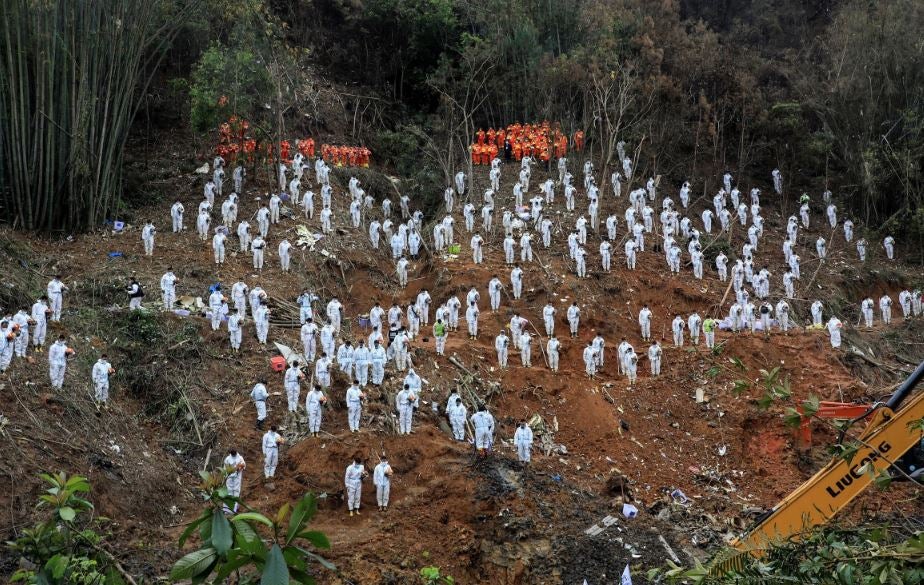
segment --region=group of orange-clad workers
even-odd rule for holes
[[[299,151],[304,156],[312,160],[315,155],[315,144],[314,139],[309,137],[309,138],[301,140],[296,140],[296,145]]]
[[[321,144],[321,157],[327,162],[337,166],[352,166],[369,167],[371,152],[367,147],[356,147]],[[216,146],[215,152],[223,157],[233,159],[241,149],[239,145],[223,138],[222,143]],[[313,138],[295,140],[296,149],[304,156],[310,159],[315,156],[315,142]],[[288,140],[284,140],[279,143],[279,150],[280,158],[286,162],[290,162],[291,144]],[[252,153],[258,148],[255,140],[249,139],[244,142],[243,151],[248,154]],[[267,143],[260,148],[265,148],[268,161],[272,155],[273,143]],[[225,127],[229,125],[224,123],[222,130],[225,134]]]
[[[511,124],[505,129],[479,129],[475,135],[475,142],[469,146],[473,165],[488,165],[503,150],[504,159],[520,161],[524,156],[536,157],[541,162],[550,163],[553,157],[557,159],[566,156],[569,143],[568,137],[562,133],[558,125],[553,129],[547,120],[539,124]],[[584,132],[578,129],[572,137],[573,148],[577,151],[582,151],[584,147]]]
[[[352,166],[369,167],[371,152],[367,147],[358,147],[342,146],[323,144],[321,147],[321,156],[323,160],[336,166]]]

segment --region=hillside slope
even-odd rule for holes
[[[233,253],[238,240],[229,238],[227,263],[216,269],[209,242],[200,242],[191,226],[203,187],[179,158],[156,163],[185,170],[157,185],[158,191],[175,191],[187,210],[187,232],[169,234],[169,199],[154,202],[135,217],[152,218],[160,229],[153,258],[144,257],[138,224],[117,235],[105,231],[45,242],[7,231],[2,232],[4,273],[17,275],[4,292],[5,304],[30,301],[58,271],[70,288],[63,321],[49,328],[49,336],[64,333],[77,352],[62,393],[49,388],[45,353],[17,361],[2,378],[7,400],[0,429],[8,446],[0,457],[11,488],[0,495],[0,508],[9,511],[12,538],[29,519],[39,470],[64,469],[89,476],[100,513],[116,519],[120,558],[136,575],[163,576],[179,553],[173,544],[183,522],[197,513],[196,470],[217,465],[229,447],[239,448],[248,462],[242,495],[254,507],[268,511],[308,490],[327,494],[315,526],[330,534],[341,575],[321,575],[324,583],[413,583],[420,567],[434,564],[464,583],[570,583],[616,575],[627,562],[637,569],[659,566],[668,554],[657,538],[662,534],[685,562],[704,557],[759,509],[771,506],[828,459],[821,445],[830,432],[815,433],[818,447],[808,461],[795,452],[779,406],[760,412],[752,402],[762,395],[759,370],[777,367],[792,380],[793,399],[873,400],[922,357],[921,320],[901,320],[867,330],[855,328],[860,300],[920,284],[920,274],[900,261],[889,263],[875,244],[865,266],[858,263],[855,250],[826,226],[818,208],[799,242],[803,274],[793,306],[796,323],[804,324],[811,301],[821,298],[848,326],[846,351],[831,350],[826,333],[797,328],[788,335],[717,334],[722,350],[671,345],[670,322],[674,314],[724,316],[734,298],[709,265],[704,280],[695,280],[688,265],[677,278],[669,275],[663,254],[653,246],[639,255],[638,270],[628,271],[617,240],[611,273],[599,270],[599,234],[588,234],[588,279],[576,279],[565,241],[576,215],[565,211],[559,187],[551,211],[557,225],[550,250],[533,237],[536,261],[522,265],[526,273],[522,300],[504,295],[499,313],[489,313],[486,286],[493,273],[510,286],[501,244],[500,208],[511,207],[514,164],[504,167],[494,230],[488,236],[484,265],[473,265],[458,201],[454,214],[459,257],[424,256],[411,264],[409,287],[399,289],[387,246],[372,251],[366,235],[367,216],[360,231],[349,226],[348,169],[335,172],[335,234],[319,242],[336,260],[308,250],[294,252],[292,273],[281,273],[274,251],[283,235],[294,241],[297,224],[320,232],[318,220],[286,219],[270,230],[266,269],[255,275],[249,255]],[[400,379],[390,364],[383,389],[369,388],[361,433],[349,434],[342,397],[348,381],[338,371],[321,438],[310,438],[291,421],[276,483],[267,487],[261,477],[262,460],[249,392],[257,376],[270,376],[270,420],[285,422],[281,374],[269,372],[270,352],[259,347],[248,323],[241,354],[230,353],[225,331],[213,332],[203,318],[128,314],[122,288],[133,274],[149,292],[145,303],[155,305],[160,276],[171,265],[180,279],[178,293],[204,297],[214,282],[260,284],[274,300],[293,301],[304,287],[312,288],[324,302],[335,295],[345,304],[345,339],[361,335],[357,318],[375,303],[405,305],[426,287],[437,305],[476,286],[481,293],[481,336],[473,342],[461,331],[450,335],[445,358],[436,355],[428,332],[411,343],[416,370],[426,381],[413,436],[396,436],[392,404]],[[461,383],[486,400],[498,421],[496,452],[486,461],[476,459],[469,445],[452,442],[444,422],[429,408]],[[536,339],[531,368],[522,368],[514,350],[507,370],[498,369],[492,340],[516,310],[542,331],[542,308],[548,300],[559,309],[556,329],[563,346],[560,373],[549,372]],[[365,486],[363,516],[348,519],[343,502],[343,471],[353,453],[361,453],[370,466],[378,452],[387,451],[396,472],[389,512],[374,512],[374,490]],[[624,337],[643,353],[636,315],[644,302],[654,310],[653,336],[664,344],[664,375],[653,379],[644,359],[633,387],[618,372],[614,348]],[[781,236],[789,210],[780,210],[768,185],[763,185],[766,232],[756,259],[773,273],[771,300],[780,298],[782,269]],[[529,471],[517,463],[510,442],[517,422],[537,414],[554,433],[551,454],[536,453]],[[92,403],[88,367],[105,350],[117,371],[111,409],[99,411]],[[581,350],[598,331],[607,341],[606,363],[595,380],[585,376]],[[251,217],[268,185],[248,185],[237,217]],[[568,340],[564,311],[575,299],[582,307],[580,335]],[[269,339],[299,348],[298,329],[273,324]],[[601,217],[623,213],[627,203],[608,192],[602,196]],[[856,509],[880,506],[908,488],[897,487],[896,493],[865,495]],[[822,265],[811,260],[818,233],[829,239],[829,257]],[[480,167],[468,196],[479,205],[488,170]],[[596,537],[584,532],[610,513],[620,519]],[[669,504],[667,492],[679,488],[694,502],[687,508]],[[747,236],[735,224],[728,254],[733,261]],[[623,499],[640,507],[640,517],[629,522],[620,516]],[[671,195],[683,177],[662,177],[660,192]],[[885,367],[874,369],[849,353],[855,347]],[[701,197],[690,205],[693,219],[711,202]],[[739,379],[750,381],[750,389],[737,396],[731,391]],[[534,169],[531,196],[545,176]],[[11,570],[18,560],[7,555],[2,569]],[[577,214],[587,205],[581,190]]]

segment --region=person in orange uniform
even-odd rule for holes
[[[549,169],[549,165],[551,157],[550,150],[549,146],[546,146],[539,149],[538,157],[541,162],[546,168],[547,172]]]
[[[579,152],[583,151],[584,145],[584,133],[582,130],[578,130],[574,136],[574,141],[575,149]]]
[[[487,144],[490,145],[495,143],[496,137],[496,133],[494,128],[489,128],[486,135],[487,137]]]
[[[506,133],[503,129],[499,129],[496,134],[496,145],[499,149],[503,148],[506,137]]]
[[[485,140],[485,133],[483,129],[479,129],[476,134],[477,140],[478,145],[483,145]]]

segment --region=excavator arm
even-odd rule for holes
[[[710,567],[710,574],[719,575],[742,566],[745,554],[760,556],[771,543],[796,539],[807,530],[826,523],[871,484],[880,472],[889,468],[905,453],[920,442],[924,433],[918,424],[924,417],[924,391],[908,399],[917,383],[924,377],[924,361],[885,403],[879,405],[871,415],[871,420],[860,437],[858,450],[851,458],[837,457],[773,508],[746,534],[731,543],[733,550],[717,558]]]

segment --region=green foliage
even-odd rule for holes
[[[876,487],[881,490],[886,490],[891,486],[892,480],[892,476],[887,469],[882,469],[879,473],[874,475],[873,482]],[[873,472],[872,468],[870,471]]]
[[[285,503],[272,519],[253,510],[228,516],[230,510],[243,503],[237,498],[229,495],[225,485],[227,470],[212,472],[201,472],[202,483],[199,487],[207,504],[196,520],[187,525],[179,539],[179,546],[183,547],[192,535],[197,534],[200,541],[199,548],[187,554],[175,563],[169,576],[174,581],[191,580],[195,583],[223,583],[231,574],[255,575],[261,585],[314,584],[311,565],[317,564],[334,571],[334,566],[314,551],[330,549],[330,542],[323,533],[307,529],[307,524],[318,511],[314,494],[305,494],[293,507]],[[256,583],[255,579],[244,576],[246,583]],[[260,529],[270,533],[264,541]]]
[[[85,497],[91,489],[87,479],[77,475],[69,476],[63,472],[55,474],[44,474],[40,476],[49,486],[40,497],[35,510],[46,515],[46,519],[23,531],[20,537],[5,544],[8,548],[28,561],[34,568],[22,568],[16,571],[11,578],[11,582],[41,585],[121,585],[123,580],[112,564],[110,556],[102,552],[100,546],[104,538],[95,530],[105,519],[92,517],[94,506]]]
[[[133,343],[148,348],[159,345],[163,338],[163,330],[160,321],[160,315],[151,311],[129,311],[121,313],[117,318],[116,326],[122,335]]]
[[[798,427],[802,422],[803,418],[802,414],[796,409],[792,407],[786,407],[784,413],[784,424],[789,427],[792,428]]]
[[[808,398],[802,403],[802,410],[805,417],[811,417],[815,415],[819,409],[820,405],[820,401],[818,395],[810,394]]]
[[[829,449],[832,455],[843,459],[846,463],[850,464],[862,446],[858,441],[847,445],[839,444],[832,445]]]
[[[728,258],[735,258],[735,254],[727,237],[723,237],[720,233],[713,236],[704,235],[700,237],[704,258],[704,262],[714,266],[716,258],[723,252]]]
[[[747,381],[740,379],[734,380],[734,386],[732,390],[733,396],[737,397],[741,395],[750,390],[751,384]]]
[[[765,410],[778,401],[787,399],[792,395],[790,384],[790,380],[788,375],[784,376],[780,375],[781,370],[779,365],[770,370],[760,369],[759,371],[761,376],[760,383],[764,390],[764,394],[757,400],[757,404],[760,409]]]
[[[908,430],[912,431],[916,430],[924,432],[924,418],[923,418],[908,422]]]
[[[802,540],[773,544],[760,559],[746,554],[735,557],[741,563],[740,568],[723,575],[712,575],[709,567],[699,565],[688,569],[669,562],[667,568],[648,571],[649,580],[660,578],[669,583],[715,584],[762,583],[812,583],[836,585],[920,585],[924,580],[924,532],[902,527],[889,529],[885,527],[846,528],[834,526],[820,528],[803,536]]]
[[[434,566],[428,566],[420,569],[420,575],[425,585],[454,585],[455,581],[450,575],[442,575],[440,569]]]
[[[84,556],[68,556],[59,554],[49,559],[38,573],[21,570],[14,574],[10,581],[14,583],[34,583],[38,584],[57,583],[72,585],[90,585],[119,584],[123,583],[122,577],[111,569],[109,573],[100,573],[100,564],[97,560]]]
[[[819,408],[819,399],[815,394],[810,394],[808,398],[804,401],[799,409],[791,407],[786,407],[784,417],[785,424],[790,427],[797,427],[801,424],[803,420],[813,417],[817,412]]]
[[[200,57],[193,71],[189,89],[190,99],[190,124],[195,131],[206,132],[216,129],[218,124],[232,114],[247,118],[252,118],[257,108],[262,105],[272,88],[271,80],[265,63],[261,63],[256,54],[245,48],[239,47],[227,47],[215,42]],[[223,96],[227,101],[223,105]]]

